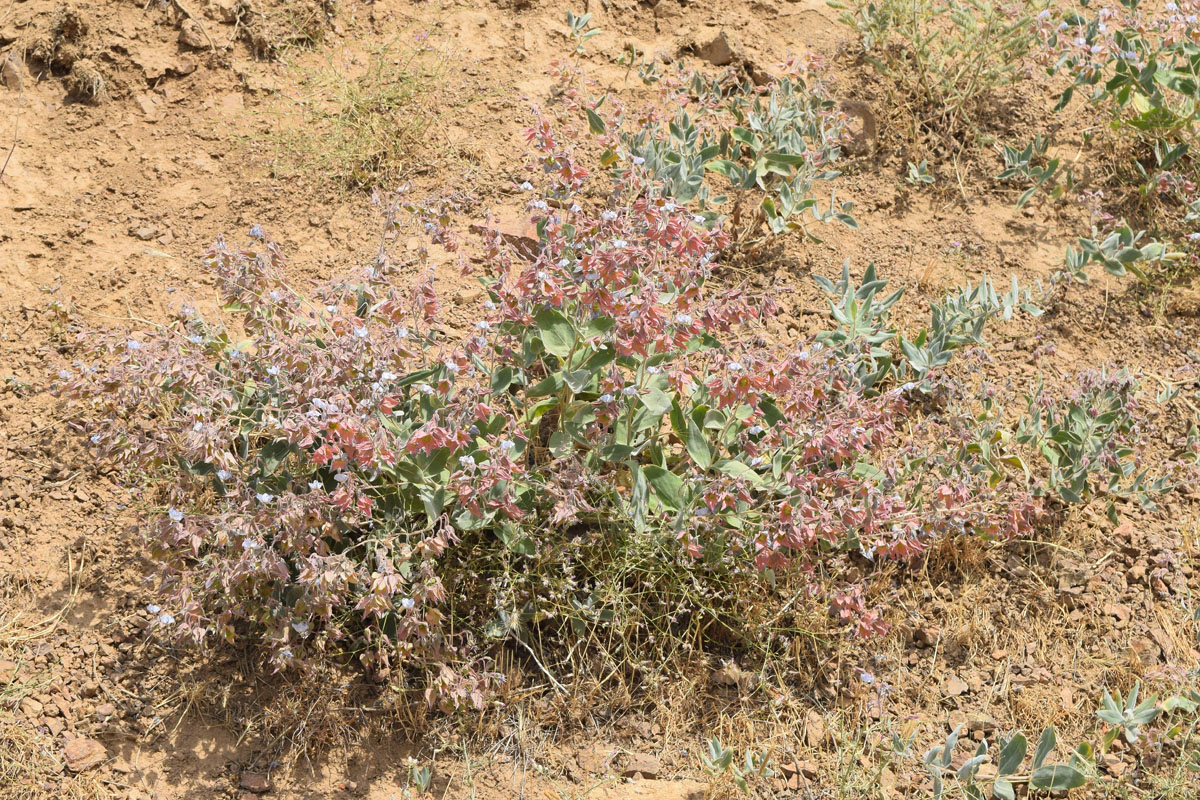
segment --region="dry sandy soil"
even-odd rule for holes
[[[0,760],[2,797],[204,798],[265,793],[281,797],[399,797],[409,782],[408,755],[433,766],[435,797],[698,798],[732,791],[705,775],[696,756],[704,737],[761,741],[786,768],[759,791],[779,797],[925,797],[925,776],[877,760],[885,725],[912,730],[926,746],[961,721],[973,736],[1056,723],[1064,740],[1091,729],[1100,686],[1140,679],[1153,686],[1175,685],[1200,659],[1187,608],[1197,590],[1197,497],[1174,491],[1153,514],[1130,510],[1117,527],[1091,506],[1070,513],[1051,547],[1010,546],[974,554],[965,565],[930,563],[895,600],[905,614],[897,632],[879,644],[835,644],[789,686],[748,688],[706,663],[661,697],[631,701],[622,714],[541,728],[519,715],[499,720],[491,743],[441,726],[411,742],[401,718],[389,715],[383,732],[296,757],[271,738],[270,706],[290,689],[227,656],[204,662],[156,647],[143,633],[147,600],[120,488],[90,462],[48,387],[69,355],[68,316],[98,326],[160,320],[178,296],[206,296],[197,258],[219,233],[242,238],[257,223],[281,243],[296,277],[326,277],[374,255],[380,225],[368,191],[335,185],[281,144],[309,123],[331,76],[359,76],[383,42],[408,50],[426,34],[430,49],[420,62],[438,84],[420,104],[434,119],[394,178],[427,190],[455,183],[501,213],[516,216],[521,135],[531,105],[550,103],[547,63],[568,51],[563,7],[544,0],[434,2],[343,0],[330,18],[320,2],[83,0],[0,0],[0,60],[8,59],[0,105],[0,306]],[[825,323],[826,308],[808,276],[875,261],[882,275],[911,288],[900,319],[922,315],[924,299],[969,277],[1047,279],[1085,218],[1078,208],[1014,211],[1012,195],[994,189],[916,194],[903,182],[903,159],[879,151],[850,161],[839,195],[856,202],[861,231],[832,231],[823,244],[791,242],[755,276],[790,288],[781,336],[812,332]],[[1044,318],[1001,324],[992,338],[996,372],[1020,384],[1040,374],[1061,387],[1084,365],[1117,364],[1174,381],[1195,365],[1200,306],[1186,286],[1161,296],[1100,279],[1087,289],[1074,288]],[[594,24],[606,33],[590,41],[586,61],[600,79],[620,90],[627,74],[615,61],[631,43],[642,53],[694,59],[693,49],[727,30],[737,66],[768,70],[788,54],[816,50],[838,65],[836,91],[849,99],[872,96],[863,72],[835,57],[847,33],[819,0],[719,0],[708,3],[590,2]],[[448,261],[438,288],[465,311],[476,298]],[[1017,103],[1012,128],[1031,125],[1041,106]],[[1102,766],[1112,776],[1132,768],[1119,752]],[[855,676],[868,668],[877,682],[869,687]]]

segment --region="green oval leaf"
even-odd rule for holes
[[[1086,778],[1082,772],[1074,767],[1062,764],[1044,765],[1034,770],[1030,779],[1031,785],[1035,788],[1051,791],[1064,791],[1082,786],[1086,782]]]
[[[663,505],[672,510],[680,510],[684,504],[684,487],[682,479],[670,471],[656,465],[644,466],[642,471],[653,490],[655,495]]]
[[[540,334],[543,345],[548,352],[561,358],[565,358],[569,355],[575,344],[575,331],[569,320],[558,310],[551,308],[544,308],[536,314],[535,321]]]
[[[997,764],[998,775],[1005,775],[1014,774],[1019,768],[1024,759],[1027,749],[1027,738],[1022,734],[1018,733],[1013,736],[1001,751]]]

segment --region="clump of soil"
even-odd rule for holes
[[[59,747],[52,738],[38,733],[30,725],[21,723],[6,715],[0,714],[0,800],[35,797],[58,797],[70,800],[102,800],[111,796],[99,778],[92,774],[76,774],[58,753]]]
[[[73,6],[64,5],[53,15],[49,28],[35,35],[26,48],[26,53],[28,58],[60,74],[70,71],[77,61],[89,55],[85,40],[92,27],[90,20],[83,12]]]
[[[290,47],[309,47],[321,42],[332,25],[336,12],[336,0],[288,0],[268,3],[265,8],[241,0],[233,11],[242,27],[242,36],[257,58],[272,59]]]
[[[73,63],[71,70],[65,78],[65,84],[69,95],[76,98],[98,104],[110,98],[107,79],[96,63],[91,58],[80,58]]]
[[[97,28],[89,14],[72,5],[62,5],[51,15],[48,27],[35,31],[23,49],[26,60],[56,75],[63,75],[68,96],[98,105],[111,98],[112,81],[98,62],[98,51],[93,42]]]

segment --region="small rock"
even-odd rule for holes
[[[734,47],[730,40],[729,34],[725,30],[721,30],[712,40],[695,46],[695,51],[698,57],[716,66],[725,66],[731,64],[735,59],[736,55]]]
[[[879,786],[885,798],[889,798],[898,796],[898,782],[897,777],[893,771],[886,767],[879,773]]]
[[[654,4],[653,9],[654,16],[660,20],[676,19],[682,16],[682,8],[680,2],[672,2],[669,0],[660,0]],[[663,60],[669,62],[670,58],[661,54],[656,54],[653,60]],[[686,33],[686,29],[682,29],[682,32]]]
[[[455,301],[460,304],[470,304],[476,302],[483,296],[485,292],[483,288],[479,286],[461,288],[455,295]]]
[[[149,122],[157,122],[163,118],[162,102],[154,95],[147,93],[140,93],[135,96],[135,101]]]
[[[130,229],[130,234],[136,238],[143,241],[151,241],[159,235],[156,228],[149,226],[141,226]]]
[[[145,51],[132,53],[130,57],[134,64],[141,68],[144,79],[152,85],[166,76],[173,64],[172,55],[156,50],[147,50]]]
[[[940,634],[937,628],[929,627],[918,627],[913,630],[912,635],[913,642],[919,646],[924,647],[932,646],[938,641]]]
[[[657,778],[662,770],[661,762],[653,756],[646,754],[631,754],[628,759],[622,773],[623,777],[632,778],[636,777],[649,778]]]
[[[49,731],[52,737],[57,737],[65,730],[66,724],[62,718],[56,717],[44,717],[41,722]]]
[[[34,719],[42,715],[44,708],[43,704],[31,697],[26,697],[20,701],[20,707],[24,714],[30,719]]]
[[[0,64],[0,81],[10,90],[16,92],[22,91],[24,84],[25,69],[22,63],[10,53]]]
[[[1116,618],[1116,627],[1122,627],[1128,623],[1132,615],[1131,608],[1122,604],[1112,603],[1104,604],[1103,611],[1105,615]]]
[[[105,721],[114,716],[117,712],[114,704],[106,702],[98,705],[95,710],[95,715],[98,720]]]
[[[170,75],[177,77],[183,77],[192,74],[198,67],[198,63],[190,58],[181,58],[171,66],[168,71]],[[174,102],[178,98],[168,96],[168,100]]]
[[[608,772],[610,763],[618,752],[615,748],[601,744],[593,744],[576,751],[575,760],[580,769],[589,774],[603,774]]]
[[[179,42],[185,46],[195,49],[203,49],[209,46],[208,41],[201,26],[195,21],[191,19],[187,19],[182,24],[180,28]]]
[[[1150,629],[1149,633],[1151,637],[1158,645],[1161,650],[1164,657],[1169,660],[1174,658],[1176,650],[1174,643],[1162,628],[1156,627]]]
[[[1129,643],[1130,650],[1136,654],[1143,662],[1153,662],[1158,660],[1159,656],[1159,649],[1155,643],[1149,638],[1142,636],[1136,636],[1131,639]]]
[[[801,775],[809,779],[816,779],[820,771],[813,762],[805,760],[793,759],[782,764],[781,769],[784,774],[788,776]]]
[[[805,716],[804,738],[806,743],[809,747],[816,748],[823,744],[827,736],[827,728],[821,716],[814,712],[809,711]]]
[[[995,719],[989,715],[981,712],[978,712],[967,716],[967,730],[973,733],[977,732],[985,734],[993,733],[997,729],[998,725]]]
[[[81,772],[96,766],[106,760],[107,752],[103,744],[95,740],[83,737],[69,740],[64,747],[64,756],[68,769],[74,772]]]
[[[260,773],[250,772],[243,772],[240,777],[239,786],[245,790],[257,794],[267,793],[270,789],[270,782],[266,775]]]
[[[758,677],[755,673],[744,671],[734,661],[730,661],[711,674],[710,681],[715,684],[725,686],[736,687],[743,690],[751,690],[757,685]]]
[[[957,676],[955,675],[950,678],[946,683],[944,688],[947,696],[956,697],[967,693],[971,688]]]
[[[0,686],[4,686],[12,683],[15,681],[19,671],[18,665],[12,661],[0,660]]]
[[[1103,756],[1103,763],[1108,772],[1115,777],[1120,777],[1126,771],[1127,767],[1126,763],[1118,756],[1112,753],[1108,753]]]
[[[241,12],[239,8],[241,0],[209,0],[205,8],[205,15],[217,21],[228,24],[237,22]]]

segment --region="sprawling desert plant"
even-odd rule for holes
[[[1037,41],[1031,29],[1032,17],[1047,5],[1046,1],[1010,3],[999,0],[857,0],[829,3],[844,10],[841,20],[855,30],[864,54],[875,69],[896,83],[896,103],[910,107],[920,129],[954,137],[978,126],[990,100],[996,100],[996,91],[1017,81],[1025,67],[1026,57]]]
[[[621,135],[623,147],[637,167],[645,169],[665,195],[686,203],[693,202],[715,219],[710,207],[729,203],[730,230],[742,240],[764,231],[772,235],[805,228],[804,220],[809,213],[814,221],[837,221],[856,228],[849,204],[838,205],[832,197],[823,211],[814,193],[817,184],[834,180],[839,174],[832,164],[837,159],[844,126],[832,100],[812,90],[800,78],[782,77],[758,92],[747,80],[727,86],[716,81],[696,91],[709,100],[706,113],[699,116],[700,128],[684,110],[664,125],[648,125]],[[729,183],[716,192],[709,172],[723,176]]]
[[[1020,286],[1014,274],[1009,292],[1001,296],[986,276],[973,286],[969,284],[944,296],[942,300],[930,304],[930,324],[908,338],[889,325],[890,311],[904,292],[900,289],[878,298],[889,282],[878,278],[873,264],[867,266],[862,282],[856,286],[850,277],[849,264],[844,263],[840,280],[836,283],[822,276],[815,276],[816,282],[828,295],[835,328],[817,333],[818,341],[829,346],[852,367],[857,383],[868,393],[911,379],[922,380],[949,363],[955,351],[967,345],[984,345],[983,332],[988,320],[998,316],[1007,321],[1019,310],[1036,317],[1042,312],[1034,303],[1031,288]]]
[[[1155,695],[1138,704],[1140,684],[1135,684],[1126,700],[1118,690],[1114,697],[1106,688],[1096,717],[1108,726],[1094,731],[1070,751],[1065,760],[1050,761],[1062,745],[1054,725],[1043,730],[1030,754],[1030,740],[1020,731],[971,744],[964,754],[961,725],[919,757],[913,748],[915,736],[906,739],[893,733],[889,760],[922,764],[931,777],[930,796],[936,800],[959,797],[968,800],[1015,800],[1024,785],[1027,792],[1064,792],[1091,784],[1098,793],[1125,788],[1122,778],[1106,778],[1098,766],[1119,735],[1125,734],[1125,748],[1131,750],[1139,761],[1172,762],[1180,785],[1194,783],[1196,748],[1194,743],[1200,694],[1186,686],[1178,686],[1176,693],[1161,701]],[[1183,797],[1169,789],[1164,796]]]
[[[1052,72],[1066,72],[1074,81],[1060,96],[1059,107],[1067,105],[1078,91],[1087,91],[1089,101],[1109,105],[1114,126],[1134,132],[1152,145],[1166,139],[1193,145],[1200,120],[1200,43],[1196,37],[1200,26],[1200,3],[1190,0],[1150,4],[1137,0],[1115,2],[1083,3],[1058,18],[1047,9],[1039,14],[1037,28],[1046,46],[1040,53]]]
[[[729,234],[728,244],[739,246],[758,242],[764,237],[800,230],[816,239],[810,225],[814,222],[839,222],[853,228],[852,203],[839,203],[832,188],[827,202],[816,196],[821,184],[831,184],[840,174],[837,166],[846,132],[846,117],[829,94],[817,65],[793,60],[783,66],[783,74],[767,79],[762,86],[731,71],[715,78],[682,70],[654,77],[660,88],[657,102],[630,109],[607,93],[597,98],[582,65],[570,60],[555,63],[561,97],[570,111],[586,119],[589,130],[601,148],[598,160],[612,175],[618,192],[646,193],[690,206],[710,227],[720,222]]]
[[[1152,507],[1154,497],[1167,489],[1167,477],[1162,474],[1153,474],[1145,462],[1141,442],[1144,420],[1137,412],[1137,379],[1128,372],[1101,370],[1079,373],[1077,390],[1062,400],[1049,395],[1041,384],[1027,397],[1028,411],[1017,432],[1017,439],[1033,448],[1044,457],[1050,468],[1044,490],[1076,504],[1098,495],[1105,499],[1110,517],[1115,520],[1114,500],[1128,497]]]
[[[79,406],[96,452],[144,489],[145,534],[161,585],[153,610],[161,633],[182,641],[262,644],[277,669],[329,654],[355,655],[368,665],[420,680],[430,701],[448,708],[483,704],[494,677],[486,657],[498,639],[530,652],[611,632],[629,660],[649,641],[702,642],[713,625],[753,639],[752,597],[797,580],[851,630],[870,635],[887,627],[861,586],[845,577],[849,560],[910,559],[936,538],[972,535],[1002,538],[1029,531],[1038,505],[1020,484],[992,481],[976,467],[967,418],[911,419],[899,386],[867,396],[838,351],[815,342],[768,345],[755,325],[772,308],[768,299],[710,285],[709,274],[726,238],[675,201],[642,191],[598,207],[585,207],[586,171],[546,122],[528,132],[545,180],[529,201],[538,235],[535,245],[486,231],[478,252],[488,303],[462,337],[443,336],[437,298],[428,282],[402,292],[390,283],[395,264],[385,250],[367,270],[302,293],[287,284],[282,254],[259,231],[241,248],[219,241],[207,256],[226,314],[210,318],[187,306],[165,327],[96,337],[94,359],[74,365],[67,392]],[[414,214],[444,245],[460,246],[449,230],[463,203],[410,204]]]
[[[1120,185],[1136,185],[1139,210],[1134,222],[1178,243],[1200,240],[1195,233],[1200,197],[1197,191],[1197,136],[1200,131],[1200,5],[1193,0],[1152,4],[1136,0],[1119,2],[1081,3],[1058,15],[1045,11],[1039,14],[1036,27],[1043,43],[1036,54],[1051,74],[1067,74],[1073,81],[1061,94],[1057,108],[1062,109],[1078,94],[1107,113],[1122,154],[1114,163],[1114,175]]]
[[[1036,790],[1065,791],[1083,786],[1092,771],[1092,747],[1085,741],[1074,750],[1066,763],[1047,763],[1058,745],[1056,729],[1047,727],[1039,738],[1029,766],[1023,769],[1029,743],[1021,732],[999,738],[992,749],[986,739],[975,745],[973,754],[957,765],[956,752],[960,743],[961,727],[951,732],[942,744],[929,749],[920,759],[932,778],[932,797],[938,800],[948,797],[961,797],[977,800],[990,796],[994,800],[1015,800],[1017,787],[1024,784]],[[893,750],[900,758],[916,760],[910,744],[894,734]],[[986,764],[994,766],[986,775],[981,768]]]
[[[1169,243],[1155,240],[1147,236],[1147,231],[1135,231],[1126,224],[1115,228],[1104,235],[1093,228],[1092,237],[1079,237],[1079,248],[1068,245],[1065,253],[1063,275],[1069,279],[1085,283],[1090,281],[1088,266],[1099,263],[1106,273],[1118,277],[1131,273],[1143,281],[1149,281],[1148,270],[1155,265],[1182,260],[1184,254],[1174,249]]]

